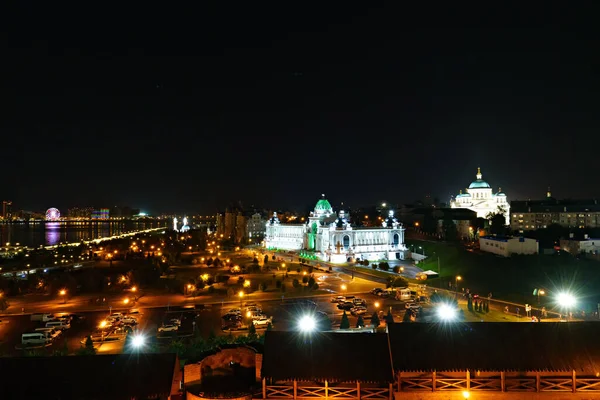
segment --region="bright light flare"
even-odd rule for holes
[[[567,292],[562,292],[557,295],[557,302],[561,307],[570,308],[575,306],[577,302],[575,297],[571,294]]]
[[[145,337],[141,335],[137,334],[138,335],[133,336],[131,343],[134,348],[138,349],[144,346],[146,341]]]
[[[306,316],[301,317],[299,321],[298,322],[298,326],[301,331],[306,332],[311,332],[315,330],[316,330],[316,321],[314,317],[309,315],[304,315]]]
[[[437,314],[440,319],[446,321],[451,321],[456,320],[457,316],[457,312],[456,308],[451,306],[452,305],[444,304],[440,304],[437,309]]]

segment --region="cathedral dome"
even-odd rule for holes
[[[476,176],[476,180],[472,182],[469,186],[469,189],[474,189],[491,188],[491,187],[486,181],[482,180],[482,175],[480,169],[479,167]]]
[[[327,199],[326,200],[323,194],[322,197],[316,204],[314,209],[315,213],[332,213],[333,211],[331,205]]]

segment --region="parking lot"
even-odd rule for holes
[[[132,326],[132,330],[148,336],[156,336],[163,343],[168,343],[169,339],[191,336],[195,331],[206,338],[211,334],[230,334],[224,317],[231,309],[240,309],[240,313],[247,313],[247,304],[252,302],[256,312],[264,314],[275,330],[296,330],[299,322],[306,313],[318,313],[320,317],[327,316],[333,329],[338,328],[344,311],[331,299],[337,295],[321,296],[303,300],[288,298],[272,301],[254,301],[250,298],[243,302],[235,302],[179,307],[140,308],[136,314],[137,324]],[[107,310],[92,312],[82,312],[72,321],[70,329],[65,330],[61,336],[45,349],[39,350],[48,353],[64,349],[66,344],[69,353],[73,353],[80,349],[87,336],[97,331],[102,322],[106,320],[110,313],[121,312],[125,313],[130,310]],[[0,325],[0,353],[7,355],[18,355],[23,354],[20,348],[22,334],[46,325],[40,321],[31,321],[31,315],[2,317]],[[360,313],[364,321],[368,324],[372,314],[377,311],[380,315],[380,320],[391,308],[395,321],[401,321],[405,312],[405,303],[391,298],[383,298],[370,293],[354,295],[365,300],[364,311]],[[95,346],[98,353],[122,353],[124,340],[117,340],[114,336],[109,340],[95,340]],[[246,334],[250,318],[242,314],[243,326],[233,329],[233,333]],[[349,309],[347,313],[351,327],[355,327],[359,315],[353,315]],[[268,323],[263,321],[255,325],[259,333],[268,327]],[[158,331],[161,326],[177,325],[177,329]]]

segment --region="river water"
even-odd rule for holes
[[[0,225],[0,245],[9,244],[33,247],[56,245],[62,243],[69,243],[111,236],[133,231],[142,230],[167,226],[167,221],[113,221],[109,222],[44,222],[34,223],[4,224]]]

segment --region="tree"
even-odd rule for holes
[[[365,326],[364,321],[362,317],[362,316],[359,315],[356,326],[357,328],[361,328]]]
[[[385,318],[386,322],[386,324],[390,324],[394,323],[394,320],[393,315],[391,311],[391,309],[389,309],[387,314]]]
[[[391,276],[389,277],[388,278],[388,287],[394,288],[397,287],[407,287],[410,285],[409,284],[408,280],[403,277],[399,276]]]
[[[253,322],[251,320],[248,332],[248,336],[252,336],[250,337],[256,336],[256,329]]]
[[[344,310],[341,320],[340,325],[340,329],[349,329],[350,327],[350,325],[348,317],[346,311]]]
[[[80,348],[78,352],[79,355],[94,355],[96,354],[96,350],[94,347],[93,340],[92,342],[91,336],[88,336],[85,342],[85,343],[84,347]]]
[[[377,312],[372,313],[371,322],[373,324],[374,328],[376,328],[380,325],[380,321]]]
[[[384,271],[389,271],[390,268],[389,263],[385,262],[381,262],[379,265],[379,269],[383,270]]]
[[[468,296],[467,307],[468,311],[473,311],[473,304],[471,296],[470,295]]]
[[[310,289],[314,289],[314,287],[316,284],[316,283],[315,279],[311,276],[308,281],[308,286]]]
[[[395,273],[399,273],[400,271],[400,266],[394,266],[393,268],[393,272]]]
[[[292,285],[293,283],[293,287],[295,288],[299,288],[300,287],[300,283],[298,279],[294,279]]]

